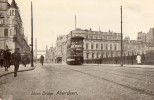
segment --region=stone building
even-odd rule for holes
[[[146,33],[140,32],[138,32],[137,39],[137,41],[142,43],[145,44],[147,40],[146,37]]]
[[[59,63],[60,62],[66,62],[66,57],[67,43],[67,35],[60,35],[62,36],[58,36],[56,41],[55,54],[55,62]]]
[[[82,42],[84,42],[83,47],[84,45],[83,57],[84,55],[84,60],[92,59],[96,59],[104,57],[119,56],[120,54],[120,41],[121,37],[120,33],[111,32],[109,29],[109,32],[93,31],[92,30],[92,29],[87,30],[77,29],[72,31],[71,32],[72,36],[80,36],[84,37],[84,41]]]
[[[130,54],[129,55],[135,54],[133,55],[142,54],[146,54],[147,51],[154,50],[154,43],[151,42],[154,41],[150,38],[148,38],[148,34],[149,36],[152,32],[150,28],[150,31],[151,33],[148,32],[147,34],[142,32],[138,32],[137,40],[130,40],[130,38],[129,37],[125,37],[124,42],[124,55],[128,56],[126,55]]]
[[[120,33],[110,32],[112,31],[106,32],[96,31],[92,31],[92,29],[86,30],[81,29],[77,28],[79,29],[73,30],[67,35],[64,35],[57,37],[56,48],[55,54],[56,58],[61,58],[65,63],[66,59],[67,41],[70,37],[75,36],[80,36],[84,37],[84,45],[83,43],[84,50],[83,52],[84,60],[95,59],[97,59],[103,57],[120,56],[120,41],[121,37]]]
[[[147,43],[151,43],[154,44],[154,28],[150,28],[150,29],[146,36],[147,40]]]
[[[20,15],[19,8],[16,3],[15,0],[12,0],[12,3],[10,4],[9,5],[8,0],[0,0],[0,48],[2,49],[6,49],[7,46],[8,48],[12,50],[11,51],[12,53],[15,49],[16,48],[20,48],[20,52],[23,53],[25,51],[30,52],[30,47],[29,47],[24,35],[24,32],[23,23]]]
[[[103,58],[116,57],[120,57],[121,55],[121,35],[120,33],[116,33],[109,30],[108,32],[94,31],[92,31],[92,29],[87,30],[86,28],[85,30],[77,28],[78,29],[70,31],[70,33],[66,35],[64,35],[57,37],[56,48],[55,54],[56,58],[59,58],[63,60],[64,61],[66,61],[67,40],[72,37],[75,36],[80,36],[84,37],[83,44],[84,49],[83,54],[85,62],[87,60],[89,60]],[[151,40],[147,40],[149,39],[147,36],[153,32],[150,31],[151,33],[147,33],[147,34],[142,32],[138,32],[137,40],[130,40],[130,37],[125,37],[123,41],[123,56],[134,55],[146,53],[147,51],[154,50],[154,43],[146,42],[148,41],[152,41],[152,38]]]
[[[52,63],[55,62],[55,49],[52,45],[52,47],[49,47],[51,48],[46,50],[45,58],[46,62]]]

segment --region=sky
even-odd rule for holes
[[[29,44],[30,44],[31,32],[31,1],[33,2],[34,24],[34,43],[36,38],[37,38],[38,46],[38,50],[45,50],[47,45],[48,47],[52,46],[52,41],[55,46],[57,36],[62,35],[68,34],[71,30],[74,30],[75,26],[75,16],[76,14],[77,22],[77,28],[86,29],[92,28],[92,30],[97,31],[98,31],[100,26],[101,31],[106,32],[110,30],[117,33],[120,33],[121,29],[120,28],[120,19],[121,21],[120,14],[120,7],[122,4],[123,12],[123,34],[124,36],[128,36],[135,41],[137,37],[137,33],[142,31],[146,33],[150,30],[149,29],[154,27],[154,5],[153,7],[154,1],[152,0],[15,0],[19,7],[21,16],[23,22],[24,32],[25,36],[28,36],[29,40]],[[7,0],[10,2],[13,0]]]

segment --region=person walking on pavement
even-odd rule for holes
[[[3,61],[4,57],[3,54],[3,50],[0,50],[0,66],[3,67]]]
[[[41,55],[40,59],[40,63],[42,64],[42,67],[44,62],[44,57],[45,56]]]
[[[11,62],[11,53],[9,49],[7,48],[4,52],[4,57],[3,66],[5,67],[5,71],[8,71],[9,66],[10,68]]]
[[[24,55],[22,57],[22,63],[24,64],[25,68],[26,66],[29,62],[30,61],[28,56],[26,52],[24,52]]]
[[[21,56],[19,50],[19,48],[16,48],[14,54],[13,52],[12,57],[14,68],[14,77],[18,76],[17,75],[18,69],[19,69],[19,65],[21,60]]]

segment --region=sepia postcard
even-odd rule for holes
[[[154,11],[153,0],[0,0],[0,100],[154,100]]]

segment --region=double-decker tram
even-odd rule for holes
[[[80,36],[75,36],[73,37],[72,37],[68,40],[67,45],[67,58],[66,56],[67,64],[70,65],[79,65],[83,64],[83,40],[84,38]]]

